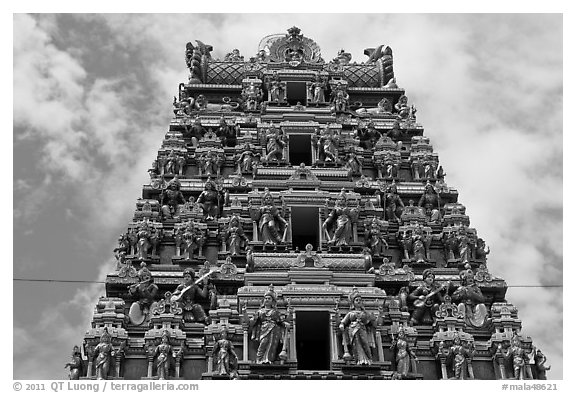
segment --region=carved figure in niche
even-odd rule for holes
[[[312,98],[312,103],[315,103],[317,107],[319,103],[325,103],[325,95],[326,83],[318,73],[315,78],[315,81],[311,84],[310,89],[310,94]]]
[[[383,207],[386,220],[390,222],[395,222],[400,223],[402,213],[405,207],[398,193],[396,184],[392,183],[391,185],[386,188],[386,191],[383,197]]]
[[[288,224],[286,220],[282,216],[274,204],[274,199],[268,188],[266,188],[262,199],[262,205],[257,209],[250,207],[253,220],[258,221],[258,228],[260,236],[260,240],[264,242],[264,244],[279,244],[285,242],[285,237],[287,232]],[[283,231],[282,238],[280,235],[281,231]]]
[[[160,176],[160,171],[158,167],[158,162],[159,161],[155,160],[152,162],[152,166],[148,171],[151,180],[158,178],[159,174]]]
[[[372,349],[375,348],[375,339],[376,317],[372,313],[365,310],[361,295],[355,287],[349,295],[350,307],[351,309],[342,320],[339,327],[343,335],[344,352],[343,359],[346,361],[354,360],[357,365],[368,365],[372,364]]]
[[[169,378],[169,373],[171,360],[174,356],[173,348],[169,343],[169,333],[165,330],[162,336],[161,343],[155,348],[154,355],[156,359],[156,366],[157,376],[159,380],[165,380]]]
[[[529,361],[528,353],[522,348],[521,343],[520,337],[515,334],[512,338],[510,346],[507,348],[503,348],[501,344],[498,345],[498,349],[502,354],[505,359],[512,362],[513,378],[518,380],[522,380],[526,379],[526,371],[525,367]]]
[[[225,118],[222,116],[220,120],[219,126],[217,130],[216,135],[221,139],[222,147],[232,147],[236,146],[237,141],[236,128],[232,127],[227,124]]]
[[[404,250],[404,257],[408,260],[417,263],[424,263],[430,259],[429,250],[432,239],[431,235],[425,231],[421,225],[418,225],[400,234],[402,236],[400,240]]]
[[[469,326],[480,328],[486,326],[488,319],[488,313],[487,308],[484,303],[485,298],[480,289],[476,284],[472,270],[468,269],[460,272],[461,284],[454,292],[451,296],[454,303],[458,303],[458,310],[464,317],[465,323]]]
[[[122,266],[125,262],[125,259],[127,254],[131,253],[130,246],[130,242],[129,242],[127,234],[121,234],[118,239],[118,247],[114,248],[113,252],[118,262],[117,269],[119,269],[121,264]]]
[[[386,232],[383,233],[383,223],[376,218],[374,218],[365,225],[366,236],[365,239],[365,243],[370,249],[373,256],[379,256],[387,250],[389,246],[386,239]]]
[[[132,305],[129,312],[129,319],[132,324],[139,325],[143,323],[147,318],[151,308],[157,296],[158,291],[158,287],[155,283],[151,273],[146,267],[146,263],[142,262],[141,267],[137,274],[138,279],[138,283],[133,284],[128,287],[129,295],[136,300]]]
[[[323,227],[325,233],[328,240],[328,244],[336,246],[348,246],[352,239],[352,228],[353,222],[358,218],[358,209],[349,207],[347,205],[347,198],[345,190],[343,188],[342,190],[337,198],[335,205],[332,211],[324,222]],[[334,227],[333,236],[330,235],[330,229]]]
[[[233,256],[239,255],[245,247],[249,240],[247,236],[245,235],[239,220],[239,216],[233,215],[230,220],[229,225],[224,236],[224,240],[228,246],[228,252]]]
[[[388,132],[387,130],[387,136],[391,138],[394,142],[398,142],[403,136],[405,131],[401,129],[400,124],[397,120],[393,123],[392,130],[391,128]]]
[[[106,327],[105,327],[100,339],[100,343],[94,348],[93,356],[96,357],[94,361],[96,374],[96,379],[99,380],[107,379],[111,365],[112,359],[115,355],[114,349],[111,343],[111,337]]]
[[[343,49],[340,49],[336,57],[331,61],[340,65],[348,65],[352,58],[351,54],[347,52]]]
[[[460,227],[456,236],[459,254],[460,262],[466,264],[470,262],[472,248],[475,244],[475,239],[470,236],[467,232],[465,227]]]
[[[535,351],[534,358],[534,363],[535,364],[531,365],[533,378],[539,380],[547,380],[546,372],[550,370],[550,366],[545,365],[547,359],[540,349],[533,348],[534,353]]]
[[[247,172],[250,172],[254,174],[254,170],[260,158],[260,154],[255,154],[251,149],[250,144],[247,142],[244,146],[242,153],[236,156],[236,162],[239,174]]]
[[[220,214],[223,203],[223,197],[220,192],[218,192],[216,188],[216,183],[212,179],[208,178],[205,184],[205,188],[198,198],[198,202],[202,207],[204,214],[204,219],[207,221],[215,220]]]
[[[206,133],[206,130],[202,125],[200,117],[197,116],[194,121],[194,122],[190,128],[188,133],[183,136],[188,137],[190,137],[192,144],[192,145],[196,147],[198,145],[198,141],[203,138]]]
[[[363,124],[359,125],[359,126],[356,132],[359,142],[360,147],[362,147],[367,150],[371,150],[375,146],[376,142],[380,139],[380,133],[376,130],[372,121],[370,121],[367,125]]]
[[[383,99],[379,101],[376,109],[377,109],[376,113],[388,113],[392,112],[393,106],[392,108],[392,103],[386,98],[381,98]]]
[[[391,349],[395,352],[396,372],[400,377],[406,377],[411,372],[416,373],[415,364],[418,360],[412,347],[407,340],[405,330],[400,326],[397,337],[393,339]]]
[[[399,99],[399,100],[394,106],[398,114],[398,119],[411,120],[415,120],[416,109],[414,105],[410,106],[408,104],[408,98],[403,94]]]
[[[274,125],[273,125],[266,131],[266,161],[281,161],[284,157],[284,148],[286,143],[285,141],[283,132]]]
[[[453,230],[444,233],[442,237],[442,242],[444,246],[444,252],[446,260],[447,261],[455,259],[455,251],[458,250],[458,240],[454,231]]]
[[[224,61],[235,61],[233,62],[240,61],[244,61],[244,57],[242,56],[241,55],[239,50],[237,49],[233,49],[232,52],[229,53],[225,55]]]
[[[198,251],[198,255],[201,256],[202,254],[202,248],[206,239],[205,233],[200,229],[195,226],[193,221],[189,220],[187,223],[185,228],[181,228],[176,231],[174,236],[177,248],[182,249],[185,253],[187,259],[189,260],[193,259],[196,251]]]
[[[72,357],[70,362],[66,363],[65,368],[69,368],[69,380],[79,380],[80,376],[84,376],[84,370],[82,356],[81,352],[80,347],[74,346],[72,353]]]
[[[183,310],[183,320],[186,322],[208,323],[206,315],[202,306],[198,303],[199,300],[207,298],[209,294],[208,276],[201,278],[202,286],[200,286],[194,281],[195,277],[194,269],[188,268],[183,271],[184,282],[178,286],[170,300],[178,302]],[[216,296],[214,292],[210,291],[210,297],[212,298]]]
[[[250,318],[249,322],[252,327],[252,340],[258,341],[258,347],[256,355],[256,363],[261,364],[272,364],[278,357],[282,360],[286,359],[285,353],[286,335],[287,330],[290,326],[288,321],[281,315],[276,306],[277,302],[276,294],[272,285],[270,285],[269,289],[265,292],[263,301],[260,309]],[[284,346],[280,355],[278,355],[278,349],[279,345],[283,340]]]
[[[398,177],[398,164],[395,160],[391,159],[390,160],[390,156],[385,156],[385,160],[382,164],[380,168],[381,174],[383,178],[393,179]]]
[[[440,292],[446,288],[446,287],[435,282],[435,275],[431,269],[426,269],[423,273],[423,283],[408,295],[408,299],[414,302],[414,310],[411,315],[410,322],[411,325],[420,324],[432,324],[434,315],[438,308],[438,305],[442,303],[443,298]]]
[[[349,95],[346,91],[346,87],[339,83],[338,83],[332,93],[332,108],[333,112],[345,112],[348,108]]]
[[[215,373],[219,375],[227,375],[232,379],[236,379],[238,376],[237,367],[238,369],[238,358],[234,350],[234,347],[231,341],[227,339],[228,330],[226,326],[222,326],[221,335],[219,340],[217,340],[213,348],[212,355],[216,363],[216,368]]]
[[[284,88],[283,84],[280,80],[278,75],[275,70],[272,76],[268,83],[268,88],[270,99],[270,101],[277,103],[283,101],[283,94]]]
[[[148,252],[152,245],[150,240],[152,233],[146,221],[144,221],[138,226],[136,234],[137,234],[137,254],[139,259],[142,260],[148,259]]]
[[[242,99],[243,97],[245,109],[251,111],[255,111],[258,109],[258,105],[261,99],[262,95],[262,90],[256,85],[254,81],[251,81],[248,86],[244,87],[242,94]]]
[[[177,175],[173,179],[168,182],[166,189],[163,189],[160,196],[160,203],[162,207],[162,211],[164,219],[168,219],[175,218],[178,213],[178,206],[186,202],[182,193],[180,190],[181,184]]]
[[[475,252],[475,259],[481,262],[486,263],[487,256],[490,252],[490,249],[482,238],[478,238],[476,241],[474,252]]]
[[[339,137],[336,133],[329,129],[326,129],[321,133],[319,141],[319,160],[327,162],[338,162],[338,151]]]
[[[164,173],[173,175],[177,174],[181,174],[182,169],[185,161],[185,159],[176,155],[173,149],[172,149],[169,154],[166,158],[164,169]]]
[[[224,163],[225,157],[221,154],[216,154],[213,150],[209,150],[201,155],[198,159],[200,165],[201,171],[201,175],[214,176],[219,176],[220,174],[221,168]]]
[[[424,193],[420,199],[418,205],[419,207],[423,207],[425,209],[425,213],[430,223],[440,223],[440,213],[441,199],[439,195],[434,188],[430,182],[428,182],[425,187]]]
[[[358,156],[355,152],[353,147],[352,146],[346,156],[346,162],[345,167],[346,167],[350,170],[350,174],[353,175],[361,175],[362,173],[362,162],[361,162],[359,157]]]
[[[454,373],[454,379],[467,379],[470,377],[467,372],[468,366],[468,359],[472,359],[474,352],[469,347],[468,343],[462,343],[460,336],[455,336],[452,344],[449,349],[448,355],[448,359],[452,365],[452,369]],[[440,345],[444,345],[441,342]]]

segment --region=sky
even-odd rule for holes
[[[169,123],[172,114],[171,104],[179,83],[187,80],[184,52],[186,42],[198,39],[214,46],[213,57],[221,58],[235,47],[247,58],[254,55],[261,39],[295,25],[320,45],[324,59],[332,59],[342,47],[352,54],[352,61],[365,62],[364,49],[384,44],[393,48],[396,81],[417,108],[417,121],[422,124],[444,168],[448,185],[457,188],[472,225],[491,248],[487,268],[509,284],[507,300],[518,307],[524,335],[530,336],[548,358],[550,379],[563,379],[563,290],[556,286],[563,283],[563,23],[561,14],[369,14],[13,14],[13,278],[102,281],[115,265],[112,252],[119,234],[125,231]],[[103,284],[13,282],[13,379],[59,379],[68,376],[63,368],[74,345],[80,345],[98,297],[105,294]]]

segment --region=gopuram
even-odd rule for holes
[[[211,57],[212,46],[199,41],[185,44],[185,62],[190,71],[189,81],[180,84],[173,105],[174,116],[149,171],[150,179],[136,203],[135,215],[115,247],[116,269],[106,277],[106,294],[98,302],[82,347],[75,346],[69,366],[72,379],[546,379],[546,358],[522,331],[517,308],[506,301],[507,282],[491,274],[486,263],[490,250],[474,228],[456,189],[449,186],[437,154],[416,118],[416,110],[394,78],[392,49],[384,45],[364,50],[367,57],[362,63],[351,62],[351,55],[342,49],[329,61],[322,59],[319,45],[294,26],[284,34],[271,35],[262,40],[254,57],[246,58],[235,48],[220,61]]]

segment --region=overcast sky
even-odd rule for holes
[[[541,287],[563,283],[563,88],[562,15],[530,14],[450,15],[320,14],[230,14],[34,15],[16,14],[13,20],[13,199],[13,277],[101,281],[114,267],[112,249],[132,218],[136,200],[171,119],[171,101],[180,82],[187,80],[184,52],[186,42],[197,39],[214,46],[213,57],[221,58],[235,47],[247,58],[255,54],[260,39],[295,25],[320,45],[324,59],[331,60],[342,47],[353,55],[353,61],[365,61],[364,48],[387,44],[393,49],[396,80],[418,109],[417,120],[423,125],[447,174],[446,182],[460,191],[459,201],[465,205],[472,224],[492,249],[487,263],[492,274],[505,278],[510,287],[506,299],[518,307],[524,333],[548,356],[549,378],[562,378],[563,309],[562,288]],[[55,379],[67,377],[63,366],[73,345],[81,343],[98,297],[105,294],[103,284],[13,283],[14,379]]]

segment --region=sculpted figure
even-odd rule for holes
[[[237,372],[238,358],[234,350],[234,347],[232,343],[227,337],[228,331],[225,325],[221,331],[221,338],[214,344],[212,355],[216,363],[215,373],[222,375],[227,375],[232,379],[237,378],[238,374]]]
[[[547,359],[540,349],[534,349],[535,351],[534,359],[534,363],[532,367],[532,373],[534,378],[540,380],[547,380],[546,371],[550,370],[550,366],[545,365]]]
[[[202,286],[200,286],[194,281],[195,277],[194,269],[188,268],[183,271],[184,282],[178,286],[171,297],[171,301],[175,301],[179,302],[183,310],[183,318],[185,322],[189,322],[208,323],[206,315],[202,307],[198,302],[199,300],[207,298],[209,294],[208,281],[208,277],[204,277],[202,280]],[[214,296],[216,294],[210,294]]]
[[[167,184],[167,188],[162,190],[160,198],[160,203],[162,206],[162,212],[165,219],[170,219],[176,217],[178,213],[178,205],[186,203],[185,198],[180,190],[181,184],[177,175]]]
[[[408,98],[404,95],[400,97],[398,102],[394,106],[398,114],[398,118],[403,119],[407,119],[414,120],[415,118],[416,109],[414,105],[410,106],[408,104]]]
[[[345,190],[342,190],[337,199],[334,207],[332,211],[324,222],[323,227],[325,233],[329,244],[336,246],[348,245],[352,239],[352,227],[353,221],[358,217],[358,209],[347,207],[347,199]],[[332,237],[330,234],[330,228],[334,228]]]
[[[319,158],[321,161],[338,162],[338,149],[339,139],[338,135],[335,135],[331,130],[327,129],[321,134],[319,142],[320,146],[319,153]]]
[[[454,379],[466,379],[470,377],[467,373],[468,365],[468,359],[471,359],[473,356],[473,352],[466,343],[462,343],[460,336],[455,336],[452,346],[450,346],[449,351],[448,358],[452,363],[452,369],[454,373]]]
[[[72,358],[70,362],[66,363],[65,368],[69,368],[69,380],[79,380],[80,376],[84,375],[83,366],[83,362],[80,347],[74,346],[72,354]]]
[[[451,296],[454,303],[459,303],[458,306],[459,311],[464,315],[465,322],[469,326],[480,328],[485,326],[487,322],[488,314],[487,308],[484,303],[485,298],[480,289],[477,285],[474,278],[474,274],[470,269],[460,272],[461,284]]]
[[[105,327],[99,343],[94,349],[93,355],[96,359],[94,361],[96,373],[96,379],[99,380],[107,379],[111,365],[112,359],[115,355],[114,349],[111,343],[111,337],[108,331]]]
[[[312,103],[315,103],[317,107],[319,103],[321,103],[325,102],[325,93],[324,93],[326,86],[326,84],[319,74],[317,75],[316,76],[315,81],[311,84],[310,89],[311,91]]]
[[[222,147],[232,147],[236,146],[237,140],[236,132],[235,128],[228,125],[223,115],[220,120],[220,123],[216,133],[217,136],[221,139]]]
[[[349,169],[351,174],[354,175],[361,175],[362,173],[362,164],[358,156],[353,149],[354,148],[351,148],[346,157],[346,162],[345,166]]]
[[[441,200],[439,194],[435,190],[431,183],[428,182],[425,187],[425,191],[419,201],[418,206],[423,207],[430,223],[440,223],[440,208]]]
[[[196,147],[198,145],[198,141],[203,138],[206,133],[206,130],[202,125],[200,117],[197,116],[194,121],[194,122],[190,128],[187,133],[184,134],[184,137],[190,137],[192,144],[192,145]]]
[[[386,191],[383,197],[383,204],[385,219],[390,222],[394,222],[401,223],[401,216],[405,206],[400,197],[398,193],[396,184],[392,183],[391,185],[387,187]]]
[[[197,202],[201,205],[204,213],[204,219],[207,221],[215,220],[220,214],[222,203],[222,197],[220,193],[216,190],[216,185],[214,181],[209,178],[208,179],[205,184],[205,189],[200,195]]]
[[[265,244],[279,244],[284,242],[288,224],[282,216],[274,204],[273,196],[266,187],[262,201],[262,205],[257,210],[252,208],[253,219],[258,221],[258,227],[261,241]],[[280,236],[280,232],[283,228],[283,237]]]
[[[242,96],[244,101],[245,109],[252,111],[257,111],[259,102],[261,100],[262,94],[260,87],[256,86],[255,82],[251,81],[250,84],[243,89]]]
[[[241,154],[237,155],[236,160],[237,167],[238,169],[238,173],[242,173],[249,172],[254,173],[255,166],[259,160],[259,156],[252,151],[249,143],[246,143]]]
[[[285,142],[283,133],[274,124],[267,130],[266,137],[266,154],[267,152],[266,161],[281,161],[284,157],[284,150]]]
[[[247,236],[245,235],[237,215],[231,217],[229,224],[224,237],[224,240],[228,246],[228,250],[231,256],[239,255],[245,247],[249,240]]]
[[[382,224],[379,219],[373,218],[366,226],[366,235],[365,244],[369,247],[371,251],[373,256],[380,256],[389,247],[386,238],[386,233],[382,233]]]
[[[443,299],[440,293],[445,287],[435,282],[435,275],[431,269],[426,269],[423,273],[423,283],[408,295],[408,300],[413,301],[414,303],[414,310],[412,313],[410,320],[410,325],[421,324],[432,324],[434,315]]]
[[[397,337],[392,342],[392,350],[396,353],[395,357],[396,363],[396,371],[401,377],[405,377],[411,372],[417,372],[412,367],[418,359],[412,347],[408,342],[406,338],[406,334],[403,328],[401,327],[399,328]]]
[[[169,334],[165,330],[162,336],[161,343],[155,348],[154,355],[156,359],[156,365],[157,375],[159,380],[165,380],[169,378],[170,362],[174,355],[172,347],[169,343]]]
[[[264,299],[260,309],[250,318],[250,325],[253,326],[252,333],[252,340],[258,341],[258,347],[256,357],[256,363],[261,364],[271,364],[277,359],[279,345],[283,338],[285,330],[289,327],[289,323],[284,319],[276,307],[277,299],[272,284],[269,289],[264,295]]]
[[[465,264],[470,262],[471,257],[472,249],[475,243],[475,239],[470,236],[469,235],[464,227],[460,227],[456,236],[458,247],[460,262]]]
[[[529,360],[528,354],[522,347],[520,338],[516,334],[512,337],[511,344],[508,348],[503,348],[501,344],[499,344],[498,349],[503,354],[504,358],[512,361],[513,374],[513,378],[518,380],[522,380],[526,379],[526,372],[525,368]]]
[[[176,246],[179,250],[183,249],[187,259],[189,260],[193,259],[195,253],[197,250],[200,257],[202,254],[202,248],[206,239],[206,236],[204,232],[195,226],[193,221],[189,220],[187,223],[185,228],[181,228],[175,232],[174,236],[176,244]]]
[[[255,57],[251,58],[251,61],[254,62],[265,62],[267,59],[266,51],[262,49],[260,50],[259,50]]]
[[[142,262],[141,267],[137,274],[138,279],[138,283],[128,286],[129,295],[136,300],[131,306],[129,314],[130,321],[132,324],[139,325],[143,323],[148,317],[151,307],[157,297],[158,287],[154,282],[151,272],[146,268],[146,263]]]
[[[393,124],[392,129],[388,130],[386,135],[392,139],[393,141],[398,142],[402,137],[404,133],[405,132],[401,129],[400,124],[397,120]]]
[[[403,248],[404,254],[404,260],[417,263],[424,263],[430,260],[429,250],[432,240],[431,235],[425,232],[422,226],[418,225],[419,226],[411,227],[407,230],[403,230],[398,233],[399,241]]]
[[[349,96],[344,85],[338,84],[335,89],[332,93],[332,107],[333,111],[337,113],[346,111],[348,107]]]
[[[375,342],[374,333],[376,325],[376,319],[373,314],[365,310],[360,293],[354,288],[349,296],[351,310],[346,315],[341,322],[339,327],[343,334],[343,339],[345,351],[343,358],[346,361],[353,359],[357,365],[368,365],[372,364],[372,349],[376,347]]]
[[[241,55],[239,50],[237,49],[233,49],[232,52],[229,53],[225,55],[224,61],[234,61],[232,62],[244,61],[244,57],[242,56]]]
[[[351,54],[347,52],[343,49],[340,49],[336,57],[331,61],[333,62],[342,65],[348,65],[352,58]]]
[[[166,174],[170,174],[174,175],[177,174],[181,174],[181,171],[183,167],[184,161],[185,161],[183,157],[180,157],[176,155],[173,149],[172,149],[169,154],[166,160],[164,173]]]
[[[373,149],[377,141],[379,140],[380,136],[379,132],[376,130],[372,121],[370,121],[367,125],[362,123],[358,128],[356,132],[358,138],[360,143],[358,144],[362,147],[367,150]]]
[[[482,238],[478,238],[476,241],[475,250],[474,249],[476,261],[477,260],[484,263],[486,262],[487,256],[490,252],[490,249]]]
[[[137,253],[140,260],[148,259],[148,252],[151,246],[150,238],[152,234],[147,222],[145,221],[138,226],[136,234],[137,238]]]
[[[275,102],[277,103],[282,101],[282,97],[284,89],[282,82],[280,82],[278,74],[274,71],[273,75],[268,84],[268,88],[270,99],[270,101]]]
[[[214,176],[219,176],[220,174],[221,168],[224,163],[225,159],[222,154],[218,154],[212,150],[203,153],[198,157],[199,169],[201,175]]]

